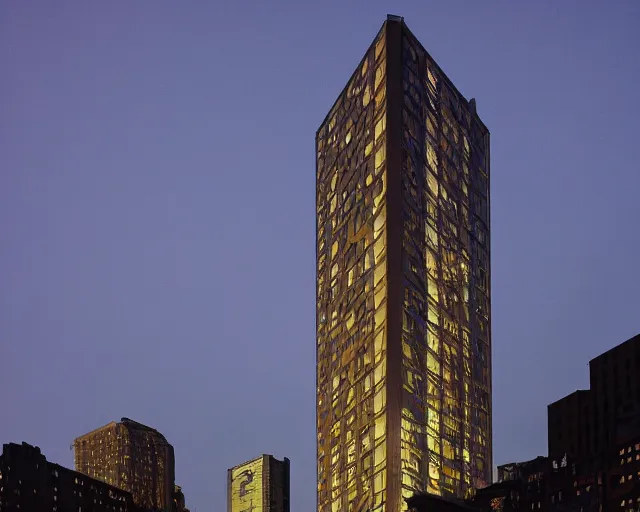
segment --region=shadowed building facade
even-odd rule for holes
[[[317,280],[317,413],[318,511],[325,512],[363,510],[396,512],[405,509],[404,499],[419,491],[461,497],[472,487],[481,487],[491,482],[492,455],[491,430],[490,233],[489,204],[489,132],[477,115],[474,100],[466,101],[398,16],[389,16],[316,134]]]
[[[263,455],[260,457],[243,463],[228,470],[227,483],[227,512],[290,512],[290,460],[286,458],[280,461],[270,455]]]
[[[171,511],[174,503],[175,473],[174,451],[163,435],[156,430],[127,418],[122,418],[120,422],[112,422],[74,440],[75,470],[91,477],[130,492],[136,505],[147,510]]]
[[[48,461],[38,448],[24,443],[20,445],[11,443],[3,445],[3,451],[0,457],[0,512],[143,512],[134,506],[131,493]]]

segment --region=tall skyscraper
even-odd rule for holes
[[[290,461],[286,457],[282,462],[269,455],[262,455],[262,456],[234,467],[228,470],[227,489],[227,512],[289,512],[290,508],[289,500],[290,494]]]
[[[396,512],[406,508],[403,499],[418,491],[462,497],[471,486],[483,486],[492,479],[489,178],[489,132],[476,113],[475,101],[465,99],[409,30],[401,17],[389,16],[316,134],[317,262],[317,411],[318,511],[325,512],[360,510]]]
[[[161,433],[152,428],[123,417],[120,422],[112,422],[74,440],[75,470],[91,477],[130,492],[136,505],[151,510],[172,511],[175,482],[175,469],[174,450]]]

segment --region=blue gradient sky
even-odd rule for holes
[[[640,171],[637,136],[640,131],[640,1],[602,1],[302,2],[123,0],[104,2],[7,0],[0,4],[0,332],[0,441],[38,444],[50,460],[72,467],[71,442],[76,436],[124,415],[158,428],[176,448],[178,478],[192,511],[221,510],[225,505],[225,468],[265,452],[292,458],[292,511],[315,509],[314,133],[388,13],[399,13],[465,96],[477,98],[479,113],[492,132],[494,455],[498,464],[546,452],[546,405],[588,382],[587,360],[640,331],[639,220]]]

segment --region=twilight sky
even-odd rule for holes
[[[546,405],[588,384],[588,360],[639,332],[640,169],[637,138],[640,131],[640,2],[634,0],[451,1],[375,1],[361,2],[114,0],[108,2],[5,0],[0,7],[0,441],[38,444],[49,460],[71,467],[73,438],[124,415],[158,428],[176,448],[176,474],[193,512],[224,510],[226,468],[265,452],[292,460],[292,511],[312,511],[315,506],[315,300],[314,133],[389,12],[400,15],[465,96],[477,98],[479,114],[491,131],[494,415],[494,462],[498,464],[546,453]]]

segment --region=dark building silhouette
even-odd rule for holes
[[[3,452],[0,458],[0,512],[138,512],[133,503],[132,495],[128,492],[59,465],[47,461],[39,448],[23,443],[21,445],[12,443],[3,445]]]
[[[190,512],[186,506],[185,497],[181,487],[176,485],[174,489],[174,512]]]
[[[554,465],[553,461],[547,457],[539,457],[530,461],[503,465],[498,467],[498,481],[492,485],[478,490],[470,501],[482,511],[494,510],[503,512],[520,511],[558,511],[602,512],[602,487],[592,475],[578,474],[570,464],[563,462],[559,465]]]
[[[550,460],[546,457],[539,457],[530,461],[506,464],[498,467],[498,481],[490,486],[477,490],[469,501],[481,510],[499,510],[504,512],[526,510],[539,510],[546,511],[547,491],[547,481],[549,476]]]
[[[463,497],[468,490],[492,482],[489,173],[489,132],[476,113],[476,102],[464,98],[399,17],[389,16],[316,133],[317,263],[317,414],[318,512],[384,508],[389,512],[398,512],[416,491]]]
[[[227,512],[290,512],[290,461],[285,457],[281,462],[271,455],[264,455],[260,457],[243,463],[228,470],[227,483]]]
[[[174,505],[175,475],[175,466],[174,451],[163,435],[156,430],[127,418],[122,418],[121,422],[112,422],[74,440],[75,466],[76,470],[89,476],[130,492],[136,505],[149,510],[170,512]]]
[[[593,426],[591,419],[594,411],[593,394],[588,390],[579,390],[548,406],[548,451],[552,460],[559,461],[566,457],[573,460],[593,455],[593,441],[590,430]]]
[[[590,389],[577,391],[548,406],[548,437],[549,457],[541,457],[528,462],[503,465],[498,468],[498,483],[477,490],[471,501],[482,510],[519,511],[539,510],[543,512],[568,511],[592,512],[623,511],[640,511],[640,334],[590,361]]]
[[[640,409],[640,334],[589,361],[590,389],[577,391],[548,406],[548,441],[549,457],[557,463],[566,457],[586,470],[604,467],[618,445],[618,429],[634,411]]]
[[[616,427],[616,446],[611,452],[606,473],[605,491],[607,510],[629,510],[640,511],[640,408],[625,414],[623,419]]]
[[[593,451],[597,454],[603,452],[608,453],[616,446],[619,428],[626,418],[640,408],[640,333],[634,337],[593,359],[589,362],[590,374],[590,391],[593,397],[593,411],[587,435],[591,435]]]
[[[451,498],[447,498],[427,493],[418,493],[409,498],[405,499],[407,512],[481,512],[481,509],[463,501]]]

